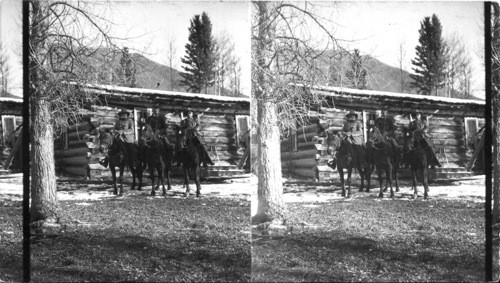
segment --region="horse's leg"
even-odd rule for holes
[[[379,182],[379,197],[382,198],[383,198],[383,191],[384,193],[383,184],[383,174],[384,168],[382,168],[382,166],[377,165],[376,167],[378,180]]]
[[[124,193],[123,188],[123,175],[125,166],[123,164],[119,166],[119,174],[120,190],[119,195],[122,196],[123,196]]]
[[[151,195],[154,196],[156,195],[155,188],[155,179],[154,174],[155,166],[152,165],[154,164],[148,164],[148,166],[151,182]]]
[[[365,171],[362,168],[360,164],[358,168],[357,169],[357,170],[360,176],[361,182],[359,192],[363,192],[364,184],[364,175]]]
[[[184,165],[183,167],[184,171],[184,177],[185,175],[184,183],[186,187],[185,196],[188,197],[189,197],[190,193],[189,184],[189,169],[188,167]]]
[[[165,176],[166,174],[167,184],[167,190],[171,190],[171,186],[170,175],[171,172],[170,165],[167,165],[166,167]]]
[[[132,185],[131,190],[135,190],[136,186],[136,168],[133,164],[133,163],[129,165],[129,168],[132,175]]]
[[[115,170],[114,164],[109,164],[109,167],[112,175],[113,185],[114,191],[113,189],[113,194],[116,195],[118,194],[117,183],[116,172],[116,168]]]
[[[338,165],[338,170],[341,183],[342,195],[342,197],[346,197],[345,183],[343,169],[342,167]]]
[[[393,172],[392,176],[394,180],[395,180],[396,192],[399,192],[399,182],[398,178],[399,166],[400,165],[399,162],[396,162],[393,167],[392,173]]]
[[[412,174],[412,186],[414,191],[413,195],[413,199],[416,199],[417,197],[417,169],[415,168],[411,168]]]
[[[200,165],[197,165],[195,168],[195,174],[196,192],[196,197],[200,197],[201,186],[200,183],[201,168]]]
[[[352,167],[348,167],[347,170],[347,197],[351,197],[351,181]]]
[[[428,168],[429,167],[425,166],[422,171],[422,177],[424,189],[424,199],[428,199],[428,190],[429,192],[428,183]]]
[[[161,181],[162,187],[162,191],[163,191],[162,195],[165,196],[166,194],[165,182],[163,173],[164,173],[165,167],[163,163],[162,161],[158,169],[159,181]]]
[[[366,170],[365,173],[365,177],[367,182],[367,186],[365,191],[368,192],[370,191],[371,181],[371,174],[373,169],[371,164],[367,164]]]
[[[138,185],[137,190],[141,191],[142,189],[143,169],[144,170],[142,163],[143,162],[139,163],[136,169],[136,173],[138,181]]]
[[[390,188],[390,194],[391,198],[394,198],[394,192],[392,184],[392,171],[393,169],[389,159],[389,163],[387,168],[386,169],[386,178],[387,176],[386,185],[387,188],[387,184]]]

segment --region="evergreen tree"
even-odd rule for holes
[[[137,87],[136,80],[136,66],[135,62],[130,55],[128,47],[124,47],[122,51],[122,56],[120,60],[120,68],[118,72],[117,72],[120,80],[119,84],[124,86],[131,87]]]
[[[189,43],[185,45],[186,51],[186,56],[180,60],[187,66],[183,66],[184,72],[179,73],[183,78],[180,83],[188,87],[188,92],[193,91],[191,92],[201,93],[202,91],[207,92],[209,86],[214,85],[215,52],[215,46],[212,34],[212,26],[209,17],[204,11],[201,16],[196,14],[191,21],[191,25],[189,29]]]
[[[411,62],[415,66],[413,70],[416,74],[409,74],[414,81],[410,84],[414,87],[417,88],[419,93],[426,95],[437,94],[438,89],[442,88],[444,84],[446,63],[445,46],[442,36],[442,26],[437,16],[433,13],[432,18],[426,16],[421,23],[421,25],[419,32],[419,45],[416,46],[417,57]]]
[[[366,78],[367,72],[364,66],[363,67],[363,62],[362,58],[358,49],[355,49],[354,52],[351,62],[350,70],[347,71],[347,77],[349,81],[350,87],[352,87],[358,89],[365,89],[366,87]]]

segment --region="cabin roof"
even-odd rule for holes
[[[239,103],[237,102],[249,103],[251,98],[239,97],[233,97],[212,95],[206,94],[192,93],[158,90],[153,89],[135,88],[126,87],[110,85],[106,85],[86,84],[80,85],[83,89],[87,91],[92,91],[108,95],[121,96],[125,95],[136,96],[147,96],[167,98],[175,98],[179,99],[192,100],[220,102],[228,102]]]
[[[324,86],[314,86],[307,88],[313,91],[320,91],[323,95],[332,97],[346,95],[353,97],[366,98],[370,98],[393,99],[410,101],[435,103],[453,105],[459,104],[462,105],[472,105],[485,106],[485,101],[483,100],[464,99],[435,96],[413,94],[389,92],[369,90],[361,90],[342,87]],[[295,84],[299,87],[304,87],[304,84]]]
[[[4,97],[0,97],[0,103],[3,102],[7,102],[22,103],[23,101],[23,99],[22,98],[18,98]]]

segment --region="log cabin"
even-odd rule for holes
[[[21,134],[19,130],[15,132],[22,123],[22,98],[15,97],[11,95],[7,97],[0,97],[0,169],[2,169],[10,154],[15,147],[18,136]],[[11,162],[9,169],[17,170],[21,170],[21,153],[19,149]]]
[[[423,118],[427,120],[429,133],[433,141],[434,151],[443,167],[430,171],[430,179],[440,179],[459,178],[473,174],[465,169],[473,154],[473,144],[477,133],[485,124],[484,114],[485,110],[485,101],[481,100],[452,98],[411,94],[352,89],[337,87],[312,87],[308,88],[298,85],[301,91],[309,92],[322,98],[323,102],[314,109],[310,109],[310,114],[306,123],[302,124],[282,135],[281,148],[282,171],[285,175],[320,180],[335,180],[338,176],[338,172],[331,169],[325,164],[330,157],[326,154],[326,130],[341,130],[345,122],[345,115],[350,111],[355,111],[358,115],[358,119],[362,124],[366,143],[368,132],[367,132],[369,121],[377,118],[384,106],[388,106],[388,114],[394,117],[396,121],[396,140],[399,145],[403,145],[402,128],[410,124],[409,115],[415,108],[423,111]],[[409,170],[401,170],[400,176],[410,176]]]
[[[180,113],[190,107],[195,112],[203,112],[199,131],[204,137],[208,151],[215,165],[202,168],[202,177],[220,177],[240,175],[246,173],[236,167],[244,151],[239,145],[239,140],[242,134],[249,129],[250,99],[200,94],[165,91],[104,85],[74,85],[79,90],[96,96],[99,102],[89,106],[80,113],[78,121],[72,122],[70,126],[59,130],[59,134],[55,139],[55,152],[56,168],[62,173],[94,179],[106,179],[111,177],[109,168],[105,168],[97,162],[101,156],[98,150],[98,140],[96,134],[100,129],[113,128],[118,117],[117,113],[122,109],[128,110],[131,114],[130,118],[134,120],[136,141],[140,138],[140,124],[156,109],[166,118],[168,139],[173,143],[176,141],[175,128],[181,121]],[[178,169],[173,173],[179,175],[182,170]],[[126,176],[132,176],[127,172]]]

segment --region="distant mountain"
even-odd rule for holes
[[[403,93],[417,93],[416,89],[411,89],[410,84],[411,79],[409,72],[403,70],[402,72],[397,68],[386,64],[368,55],[363,55],[362,57],[363,64],[367,71],[367,79],[366,89],[372,90]],[[341,80],[337,78],[336,82],[329,81],[331,82],[324,81],[323,84],[328,84],[334,86],[341,86],[349,87],[349,82],[344,74],[351,68],[351,64],[352,54],[346,51],[326,51],[319,59],[320,63],[319,66],[323,69],[325,73],[331,72],[333,64],[334,72],[343,74]],[[404,84],[402,89],[401,82],[402,80]]]
[[[392,92],[401,93],[418,94],[418,90],[410,86],[411,80],[410,73],[404,70],[401,72],[399,68],[388,65],[368,55],[363,55],[362,58],[363,64],[367,71],[367,80],[366,89],[371,90]],[[335,64],[335,68],[338,73],[341,69],[344,74],[341,84],[339,81],[333,83],[324,81],[322,84],[334,86],[341,86],[350,87],[345,74],[351,67],[352,54],[346,51],[339,52],[337,51],[326,51],[319,59],[320,63],[319,65],[324,71],[326,75],[329,72],[331,64]],[[464,98],[462,94],[454,90],[451,97]],[[473,95],[465,97],[468,99],[484,100]],[[444,97],[444,91],[443,89],[439,91],[442,92]]]
[[[177,91],[186,92],[187,88],[180,85],[180,81],[182,78],[178,71],[165,65],[160,64],[153,61],[147,58],[140,54],[136,53],[131,54],[132,59],[136,62],[137,69],[136,76],[136,82],[138,87],[150,89],[155,89],[172,91]],[[171,81],[171,74],[173,74],[174,85],[172,88]],[[120,66],[119,65],[119,61],[120,55],[118,58],[116,67]]]
[[[170,67],[151,60],[141,54],[135,53],[130,53],[131,57],[135,62],[137,67],[136,76],[136,87],[140,88],[155,89],[171,91],[187,92],[187,87],[180,84],[182,78],[179,71]],[[99,60],[93,60],[91,64],[102,72],[98,75],[101,83],[112,83],[116,81],[116,75],[109,71],[112,70],[116,70],[120,68],[121,51],[116,51],[112,52],[108,49],[102,49],[98,52],[100,53]],[[221,96],[236,96],[247,97],[243,95],[236,95],[228,90],[223,88]],[[212,87],[208,89],[208,94],[214,94],[216,88]],[[173,87],[171,81],[171,73],[173,76]]]

